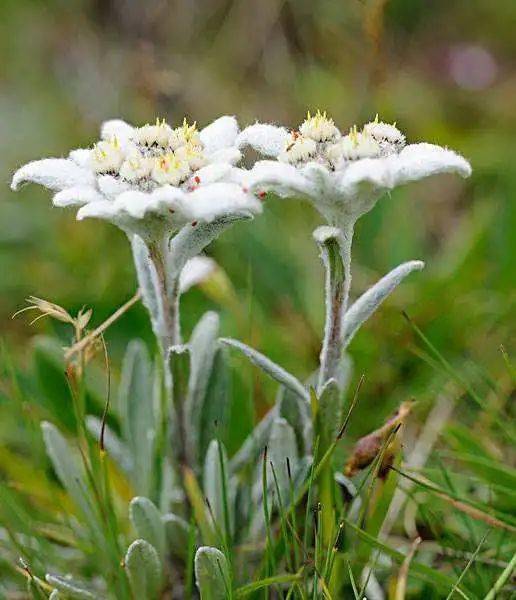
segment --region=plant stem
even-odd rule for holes
[[[326,269],[326,281],[325,285],[326,303],[326,312],[325,333],[320,358],[320,369],[318,386],[319,392],[329,379],[336,378],[342,351],[342,323],[347,307],[351,282],[351,251],[354,223],[350,223],[340,229],[340,235],[329,236],[319,242],[323,262]]]
[[[149,251],[149,255],[155,269],[157,278],[156,290],[158,299],[160,303],[162,325],[164,330],[160,336],[160,342],[165,356],[167,355],[169,347],[180,343],[179,308],[179,285],[178,278],[171,282],[167,281],[167,276],[165,266],[165,262],[162,251],[155,243],[148,247]]]

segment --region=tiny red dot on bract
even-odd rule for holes
[[[196,176],[195,175],[194,180],[198,185],[201,181],[201,180],[199,176]]]

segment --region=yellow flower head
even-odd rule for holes
[[[333,119],[329,118],[325,112],[321,113],[319,109],[316,114],[312,117],[309,111],[305,120],[300,127],[299,130],[302,135],[311,139],[317,142],[326,142],[335,141],[340,137],[340,133],[334,123]]]

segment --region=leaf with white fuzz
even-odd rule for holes
[[[287,143],[291,136],[287,129],[269,124],[256,123],[244,129],[237,137],[237,147],[242,148],[249,146],[264,156],[276,157],[284,150]]]
[[[131,452],[133,464],[133,471],[132,478],[134,487],[137,493],[150,494],[153,472],[152,464],[154,451],[155,429],[155,418],[151,395],[153,387],[153,376],[152,367],[148,352],[142,341],[133,339],[128,346],[123,363],[121,380],[119,388],[118,403],[121,412],[123,437]]]
[[[16,171],[12,179],[11,188],[16,191],[23,185],[29,183],[33,183],[42,185],[47,188],[56,191],[60,191],[66,188],[80,186],[91,186],[95,182],[93,174],[88,170],[77,165],[74,161],[67,159],[50,158],[29,162]]]
[[[250,361],[261,369],[272,378],[291,390],[295,393],[309,401],[309,396],[307,391],[298,379],[294,376],[262,354],[249,346],[237,340],[229,338],[221,338],[220,342],[233,348],[237,349],[245,355]]]
[[[167,513],[162,517],[162,521],[165,531],[167,544],[167,548],[172,555],[183,559],[187,558],[188,549],[189,531],[190,527],[187,521],[172,513]]]
[[[275,489],[274,476],[275,473],[277,480],[282,502],[285,506],[289,497],[289,484],[287,464],[288,459],[293,472],[297,469],[298,455],[295,432],[285,419],[281,418],[277,418],[273,422],[268,443],[268,448],[269,470],[268,481],[270,489]],[[274,467],[274,475],[272,471],[271,463]]]
[[[47,453],[51,461],[55,471],[59,479],[70,495],[74,502],[81,511],[87,521],[91,526],[96,528],[97,517],[86,482],[86,474],[82,465],[64,437],[53,424],[45,421],[41,424],[44,440]]]
[[[77,186],[73,187],[70,187],[63,190],[54,195],[53,200],[53,205],[57,207],[65,207],[82,206],[91,202],[102,201],[104,200],[103,196],[96,190],[92,187],[84,186]]]
[[[201,283],[210,277],[215,272],[218,267],[216,261],[209,257],[203,256],[196,256],[187,261],[181,272],[179,283],[181,294],[187,291],[192,287]]]
[[[355,334],[361,326],[378,308],[385,299],[403,280],[407,276],[414,271],[418,271],[424,268],[424,262],[415,260],[404,263],[395,268],[381,279],[361,296],[354,303],[345,314],[342,329],[342,337],[344,348],[348,345]]]
[[[131,455],[127,446],[108,425],[104,423],[97,417],[89,414],[86,418],[86,426],[97,442],[103,430],[103,442],[108,455],[112,458],[125,473],[130,474],[133,469],[133,463]]]
[[[165,328],[160,307],[160,302],[156,293],[157,277],[155,269],[150,258],[148,248],[142,239],[137,234],[130,237],[133,256],[133,261],[135,266],[139,288],[141,292],[143,303],[149,312],[151,318],[151,322],[154,334],[159,338],[163,335]]]
[[[227,454],[223,444],[217,440],[212,440],[209,445],[206,454],[204,465],[203,476],[204,492],[209,503],[217,528],[221,531],[225,531],[226,526],[225,522],[224,493],[226,494],[229,515],[230,528],[233,529],[233,521],[234,517],[229,500],[229,491],[228,464]]]
[[[124,567],[127,573],[134,598],[139,598],[147,600],[156,600],[161,586],[162,572],[162,565],[157,552],[153,546],[143,539],[138,539],[130,545],[125,556],[124,563]]]
[[[178,277],[188,260],[197,255],[210,243],[214,240],[226,229],[238,221],[250,219],[251,215],[247,212],[239,212],[222,217],[210,223],[199,223],[194,227],[190,224],[183,227],[171,240],[169,246],[169,251],[166,258],[167,262],[167,275],[172,279]]]
[[[131,500],[129,507],[129,516],[138,536],[153,545],[163,560],[165,555],[166,540],[161,515],[159,511],[152,501],[145,497],[137,496]]]
[[[203,546],[198,549],[195,556],[195,573],[196,583],[202,600],[224,600],[229,597],[230,579],[228,563],[224,554],[216,548],[207,546]]]
[[[64,594],[69,598],[80,600],[93,600],[98,599],[98,595],[84,587],[84,584],[77,582],[70,578],[57,575],[47,574],[45,578],[48,583]]]
[[[200,131],[199,136],[206,152],[210,154],[218,150],[229,147],[234,145],[236,139],[239,131],[239,127],[235,116],[222,116],[211,123]]]
[[[201,433],[201,418],[209,380],[217,347],[217,339],[219,331],[219,316],[214,312],[210,311],[204,314],[194,329],[189,342],[190,356],[190,371],[187,394],[184,406],[185,422],[187,429],[188,453],[194,464],[199,460]]]

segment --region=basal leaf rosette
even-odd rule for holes
[[[274,125],[257,123],[246,128],[238,135],[237,144],[240,148],[251,146],[260,153],[273,159],[256,162],[248,179],[249,189],[256,191],[272,191],[282,197],[300,197],[310,200],[330,224],[341,227],[345,224],[353,223],[361,216],[373,208],[379,198],[386,192],[400,185],[440,173],[455,173],[467,178],[472,171],[468,161],[455,152],[437,145],[426,143],[406,144],[405,135],[394,125],[375,120],[364,125],[360,131],[355,125],[344,135],[336,126],[333,120],[324,113],[317,112],[315,116],[308,115],[298,129],[291,131]]]
[[[234,117],[223,116],[199,131],[195,123],[191,125],[184,121],[179,127],[173,128],[163,120],[136,128],[119,119],[104,123],[101,130],[101,139],[90,149],[80,149],[70,152],[68,158],[52,158],[30,162],[19,169],[13,177],[12,188],[16,190],[26,182],[39,183],[55,192],[53,204],[60,207],[73,206],[78,208],[77,219],[93,217],[111,221],[129,234],[135,233],[148,242],[152,242],[190,222],[209,222],[229,214],[250,215],[260,211],[260,203],[238,185],[240,170],[234,166],[242,156],[235,144],[239,127]]]

